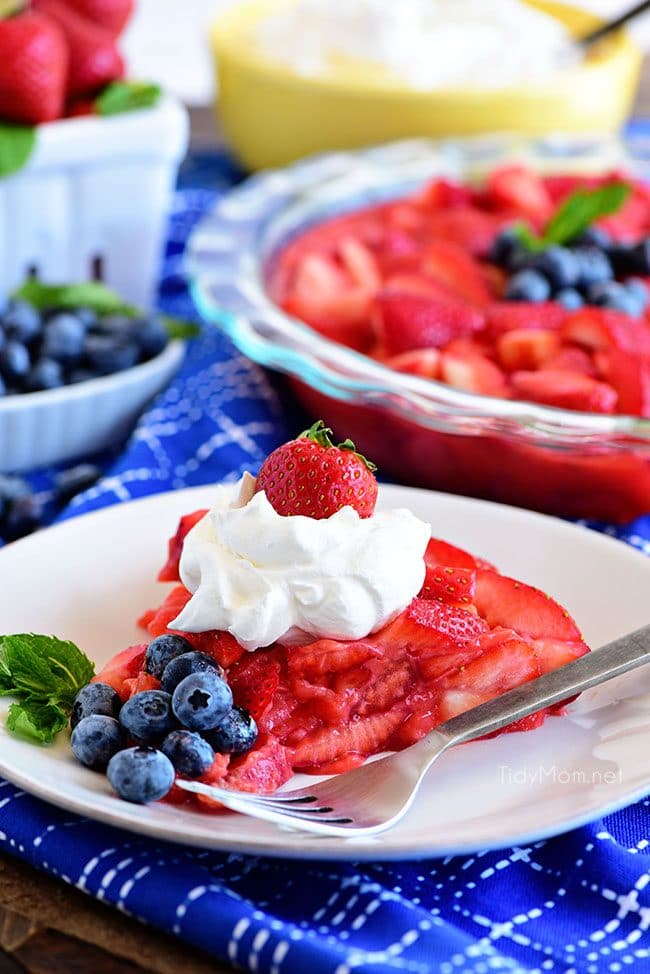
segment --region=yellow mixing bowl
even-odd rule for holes
[[[255,47],[251,34],[257,21],[284,0],[245,0],[220,17],[211,32],[219,87],[217,111],[224,134],[246,167],[252,169],[280,166],[314,152],[338,148],[349,148],[417,136],[453,136],[487,132],[514,132],[535,135],[558,132],[612,133],[626,120],[635,94],[642,54],[623,31],[602,44],[580,67],[543,86],[492,91],[464,88],[418,91],[396,84],[365,66],[325,78],[304,77],[262,55]],[[527,0],[530,4],[560,19],[573,34],[584,33],[602,22],[583,10],[549,0]]]

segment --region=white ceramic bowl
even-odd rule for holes
[[[173,340],[159,355],[144,363],[114,374],[47,391],[11,395],[0,399],[0,472],[22,472],[95,452],[117,442],[125,436],[146,405],[167,383],[179,367],[184,355],[184,344]]]

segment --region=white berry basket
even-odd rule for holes
[[[171,195],[179,166],[188,146],[188,116],[181,103],[166,95],[156,107],[107,117],[87,116],[56,121],[38,126],[36,149],[26,166],[17,173],[0,181],[0,294],[7,295],[30,275],[54,284],[99,278],[119,292],[125,301],[149,309],[155,295]]]

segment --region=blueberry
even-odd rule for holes
[[[0,372],[5,380],[9,382],[21,382],[29,372],[31,365],[29,352],[26,346],[17,340],[11,339],[6,344],[0,351]]]
[[[205,738],[212,746],[215,752],[219,753],[240,754],[250,750],[257,740],[258,732],[256,723],[247,710],[235,706],[220,724],[215,729],[205,732]]]
[[[71,737],[71,747],[74,755],[80,763],[94,770],[105,770],[111,758],[126,746],[126,736],[118,721],[113,717],[102,714],[94,714],[82,718],[73,729]]]
[[[545,301],[550,297],[551,289],[549,282],[543,275],[536,271],[526,269],[518,272],[510,278],[506,289],[505,296],[507,300],[518,301],[525,301],[537,303]]]
[[[85,338],[86,330],[81,320],[76,316],[70,313],[59,313],[48,319],[44,327],[41,354],[67,365],[77,362],[81,356]]]
[[[629,293],[633,295],[639,306],[639,314],[641,314],[645,309],[648,303],[649,297],[648,288],[643,280],[636,278],[630,278],[625,281],[625,286]]]
[[[161,353],[168,343],[168,334],[161,320],[156,315],[141,319],[134,319],[133,324],[133,338],[139,347],[141,358],[147,360]]]
[[[174,782],[175,775],[173,765],[162,752],[150,747],[132,747],[117,753],[108,763],[107,774],[110,784],[121,798],[130,802],[141,804],[161,799],[168,793]]]
[[[139,351],[135,343],[127,341],[107,335],[97,335],[91,334],[86,336],[84,344],[84,353],[89,365],[98,375],[107,375],[130,368],[137,363],[139,356]]]
[[[0,374],[0,397],[4,396],[4,395],[8,394],[8,390],[4,380]]]
[[[214,659],[205,653],[194,651],[185,653],[174,658],[166,665],[161,678],[162,689],[169,693],[173,693],[178,684],[186,677],[193,673],[204,672],[213,672],[223,677],[225,673]]]
[[[9,503],[3,519],[3,536],[5,541],[12,541],[31,533],[39,526],[43,518],[45,505],[42,499],[32,494],[17,498]]]
[[[3,326],[8,338],[16,340],[22,343],[29,343],[40,333],[42,324],[39,312],[31,305],[19,299],[12,299],[3,317]]]
[[[24,381],[24,387],[26,391],[33,392],[52,389],[60,387],[64,384],[64,376],[60,363],[51,358],[44,357],[39,359],[29,371]]]
[[[623,276],[637,270],[632,255],[633,245],[617,243],[610,245],[607,249],[607,255],[615,275]]]
[[[607,231],[595,225],[591,225],[584,230],[573,242],[574,245],[581,246],[591,246],[599,248],[607,251],[611,244],[611,238]]]
[[[232,693],[227,683],[216,673],[205,672],[190,674],[180,682],[174,691],[172,698],[173,711],[180,723],[189,730],[203,731],[215,728],[222,722],[232,707]]]
[[[134,331],[134,318],[130,316],[118,313],[112,313],[104,316],[97,321],[93,329],[96,333],[117,338],[129,340],[133,337]]]
[[[523,252],[523,248],[517,231],[512,227],[507,227],[498,233],[493,242],[490,250],[489,259],[500,266],[510,269],[513,265],[513,260],[521,259]]]
[[[132,696],[123,706],[120,712],[120,722],[132,739],[140,744],[152,744],[160,741],[177,726],[177,722],[172,711],[172,699],[170,695],[160,690],[146,690]]]
[[[530,263],[530,267],[538,272],[548,280],[554,290],[574,286],[578,281],[580,273],[580,267],[578,259],[572,251],[564,247],[558,246],[552,246],[534,256]]]
[[[79,319],[85,330],[89,329],[96,325],[97,321],[97,315],[95,311],[89,308],[83,307],[74,308],[74,316]]]
[[[581,294],[574,288],[563,288],[555,293],[553,300],[561,304],[569,310],[576,310],[584,305],[584,300]]]
[[[56,495],[59,503],[65,503],[81,492],[94,484],[101,477],[101,470],[93,464],[87,463],[82,463],[61,472],[55,477]]]
[[[593,284],[611,280],[613,273],[612,266],[606,254],[595,247],[588,246],[575,248],[574,253],[579,263],[579,276],[578,285],[583,288]]]
[[[603,308],[620,311],[633,316],[638,316],[641,310],[638,300],[624,285],[614,281],[592,284],[587,290],[587,296],[589,303]]]
[[[630,248],[628,254],[629,261],[628,270],[634,273],[646,275],[650,274],[650,238],[646,238]]]
[[[180,636],[169,634],[164,634],[157,637],[149,644],[145,655],[144,666],[145,671],[158,679],[162,678],[163,672],[170,661],[176,657],[193,652],[193,647],[189,641]]]
[[[70,724],[73,729],[84,718],[95,715],[102,715],[117,718],[122,705],[121,699],[113,687],[105,683],[98,682],[89,684],[81,689],[75,697],[71,713]]]
[[[161,746],[161,750],[169,759],[178,773],[190,778],[197,778],[204,774],[212,764],[215,756],[213,749],[208,742],[199,735],[190,731],[181,729],[173,731],[166,737]]]

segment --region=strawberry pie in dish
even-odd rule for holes
[[[117,654],[93,680],[120,696],[118,720],[129,737],[159,749],[172,761],[174,774],[249,792],[272,792],[297,773],[335,774],[354,768],[374,754],[406,747],[449,718],[588,652],[574,620],[551,596],[500,573],[495,566],[431,534],[429,526],[404,509],[375,512],[378,489],[373,467],[348,439],[336,446],[320,421],[302,436],[281,446],[265,460],[256,479],[247,474],[237,483],[215,487],[212,509],[190,512],[181,519],[158,578],[171,586],[161,606],[145,611],[140,621],[148,639]],[[218,809],[217,803],[174,786],[169,783],[153,796]],[[135,801],[148,800],[123,789],[117,766],[125,754],[154,751],[137,747],[118,752],[108,764],[108,776],[118,794]],[[210,696],[221,693],[226,703],[213,720],[187,713],[187,699],[199,712]],[[540,726],[549,714],[543,711],[510,726],[509,731],[528,731]],[[156,698],[169,709],[169,723],[153,725],[163,712],[137,707]],[[183,693],[188,681],[206,693]]]
[[[234,190],[198,228],[188,250],[194,295],[204,317],[219,324],[245,354],[285,373],[306,410],[347,433],[386,473],[404,483],[485,498],[565,516],[625,522],[650,510],[650,196],[645,159],[615,142],[582,147],[570,141],[515,146],[495,139],[449,144],[419,141],[306,160],[284,171],[262,175]]]

